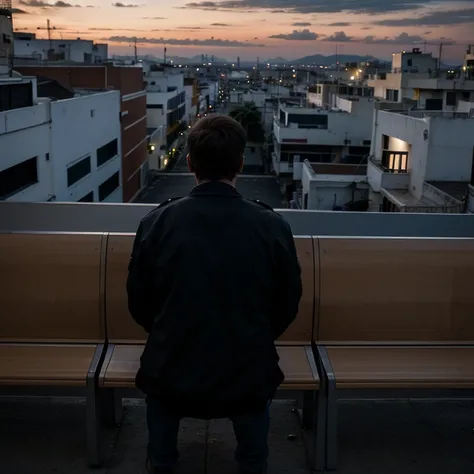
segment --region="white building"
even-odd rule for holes
[[[108,44],[96,44],[92,40],[76,39],[53,39],[50,41],[47,39],[37,39],[35,34],[27,33],[14,33],[14,46],[16,58],[59,61],[60,60],[89,64],[100,64],[106,62],[108,57]]]
[[[7,5],[3,6],[3,0],[0,0],[0,76],[9,74],[10,69],[11,57],[13,54],[13,28],[11,12],[10,8],[7,8]]]
[[[408,212],[465,212],[464,201],[468,199],[469,185],[474,184],[474,119],[459,115],[436,112],[413,111],[402,113],[383,111],[376,111],[372,141],[371,158],[368,163],[367,176],[371,189],[371,209],[376,210]]]
[[[319,84],[310,87],[307,93],[307,99],[308,105],[323,108],[339,107],[337,101],[340,96],[345,96],[367,98],[373,97],[373,88],[361,85],[336,84],[327,82]]]
[[[293,164],[296,157],[300,165],[305,159],[311,162],[336,163],[348,163],[361,164],[369,154],[372,129],[373,106],[367,102],[357,101],[349,99],[341,99],[339,105],[345,109],[340,108],[332,110],[281,106],[273,124],[274,146],[272,157],[273,168],[277,175],[293,174]]]
[[[297,207],[302,209],[315,210],[339,211],[346,210],[358,210],[363,211],[367,209],[369,192],[369,188],[366,177],[367,165],[310,163],[306,159],[302,165],[302,169],[300,201]]]
[[[11,94],[15,94],[15,88],[31,87],[30,95],[21,94],[25,101],[20,108],[8,109],[0,113],[0,200],[31,201],[67,201],[122,202],[121,167],[120,91],[98,93],[56,101],[45,98],[36,98],[35,80],[30,78],[20,79],[0,82],[0,87],[9,88]]]
[[[368,81],[368,85],[374,88],[374,96],[397,102],[409,102],[418,109],[435,110],[451,112],[457,111],[460,103],[472,101],[474,96],[474,76],[468,67],[470,54],[469,49],[466,54],[465,65],[462,71],[451,71],[443,72],[438,69],[438,60],[430,54],[421,53],[420,49],[416,48],[411,52],[394,53],[393,57],[392,72],[385,75],[373,77]]]
[[[154,65],[144,77],[145,85],[147,96],[147,127],[152,128],[158,128],[163,125],[172,131],[180,122],[185,121],[185,99],[184,78],[181,72],[176,73],[172,67],[165,67]]]
[[[188,125],[193,125],[196,120],[197,115],[199,111],[200,94],[198,88],[198,80],[195,78],[184,78],[185,100],[185,115]]]
[[[200,89],[199,106],[199,113],[202,114],[214,110],[218,102],[219,96],[219,81],[201,80],[199,85]]]

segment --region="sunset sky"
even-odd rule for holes
[[[466,44],[474,43],[474,0],[434,0],[430,1],[402,0],[224,0],[209,1],[163,0],[141,0],[134,3],[114,3],[104,0],[24,0],[13,0],[14,12],[14,28],[19,31],[35,31],[38,37],[47,38],[47,32],[36,27],[45,27],[48,17],[56,28],[52,35],[54,39],[79,37],[109,43],[109,54],[132,54],[131,40],[138,37],[139,54],[163,55],[163,42],[167,43],[168,55],[179,56],[214,55],[220,58],[249,60],[282,57],[292,59],[314,54],[335,54],[337,44],[340,54],[370,54],[382,58],[389,58],[392,52],[401,50],[416,44],[427,42],[426,51],[437,52],[438,47],[429,43],[446,43],[443,55],[446,60],[461,60]]]

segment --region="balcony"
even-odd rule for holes
[[[9,110],[4,112],[0,112],[0,135],[38,126],[50,122],[50,112],[49,101],[43,98],[44,102],[33,106]]]
[[[398,189],[405,190],[409,188],[410,176],[406,171],[398,171],[396,172],[383,165],[381,161],[376,161],[372,156],[369,160],[367,168],[367,180],[373,191],[378,192],[383,188],[386,189]]]

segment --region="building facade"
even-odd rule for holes
[[[28,85],[32,90],[30,103],[23,107],[13,108],[0,112],[0,200],[29,201],[55,201],[122,202],[121,170],[120,95],[118,91],[112,91],[53,101],[47,98],[34,98],[35,80],[22,82],[10,83],[12,89]]]
[[[469,192],[469,185],[474,185],[474,119],[449,114],[419,111],[400,112],[376,111],[373,134],[371,154],[366,175],[372,192],[370,198],[373,210],[409,212],[464,212]]]
[[[10,72],[11,59],[13,55],[13,27],[11,9],[11,2],[5,2],[4,0],[0,0],[0,76],[9,74]]]
[[[37,39],[35,34],[14,32],[14,44],[16,61],[27,60],[31,60],[40,62],[45,61],[70,61],[87,64],[101,64],[106,62],[108,57],[108,45],[100,43],[96,44],[92,40],[74,39]]]
[[[148,173],[147,124],[146,93],[143,82],[142,69],[138,67],[117,67],[110,64],[93,66],[53,66],[23,66],[15,68],[20,73],[31,76],[41,76],[54,79],[64,86],[74,90],[96,90],[100,91],[112,89],[120,91],[121,100],[120,116],[121,126],[122,184],[124,202],[129,202],[135,198],[145,185]]]

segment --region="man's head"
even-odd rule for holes
[[[187,141],[189,154],[187,158],[190,171],[195,173],[197,181],[214,181],[225,180],[233,182],[243,166],[243,155],[246,142],[246,135],[242,126],[232,118],[224,115],[213,114],[199,120],[190,131]]]

